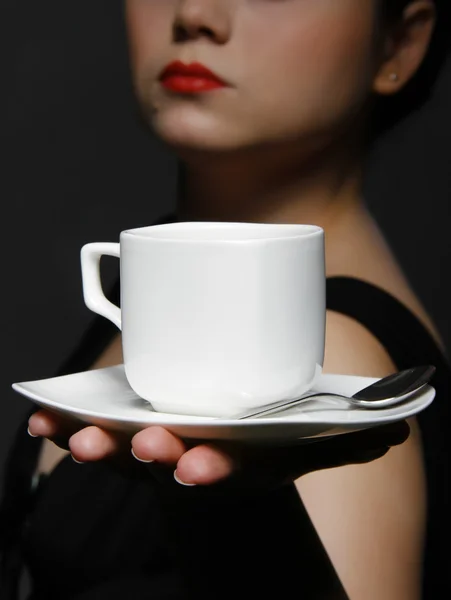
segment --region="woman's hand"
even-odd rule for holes
[[[160,426],[154,426],[144,429],[133,436],[105,430],[95,426],[86,426],[45,410],[39,410],[29,418],[29,431],[32,435],[46,437],[60,447],[70,451],[75,461],[86,462],[105,460],[119,466],[132,469],[138,461],[162,467],[174,474],[175,480],[182,484],[206,486],[220,483],[236,483],[246,486],[271,486],[294,479],[309,472],[343,465],[369,462],[385,455],[391,447],[401,444],[408,438],[410,429],[405,421],[333,437],[329,439],[315,439],[308,443],[292,444],[288,446],[261,446],[219,442],[209,443],[193,443],[179,438]]]

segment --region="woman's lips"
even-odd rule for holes
[[[220,77],[201,64],[196,62],[187,65],[179,61],[173,61],[162,72],[160,76],[160,81],[163,86],[168,89],[180,93],[199,93],[228,86]]]

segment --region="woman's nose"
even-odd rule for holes
[[[227,42],[230,37],[230,29],[232,21],[232,16],[235,0],[179,0],[175,16],[173,28],[175,41],[180,42],[197,39],[203,37],[210,39],[216,43],[223,44]]]

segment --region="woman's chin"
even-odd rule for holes
[[[201,135],[199,132],[184,135],[180,132],[172,134],[163,134],[157,131],[157,136],[169,147],[178,153],[197,152],[206,152],[211,153],[232,151],[237,149],[237,144],[232,142],[232,140],[228,140],[223,136],[206,135],[204,131]]]
[[[225,152],[235,150],[243,144],[242,136],[234,135],[230,127],[222,126],[218,124],[204,123],[168,123],[156,118],[152,124],[152,128],[157,137],[161,139],[166,145],[177,151],[220,152]]]

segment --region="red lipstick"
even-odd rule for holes
[[[161,84],[168,89],[180,93],[193,94],[212,90],[227,86],[227,84],[214,73],[200,63],[195,62],[187,65],[179,61],[175,61],[167,65],[160,75]]]

